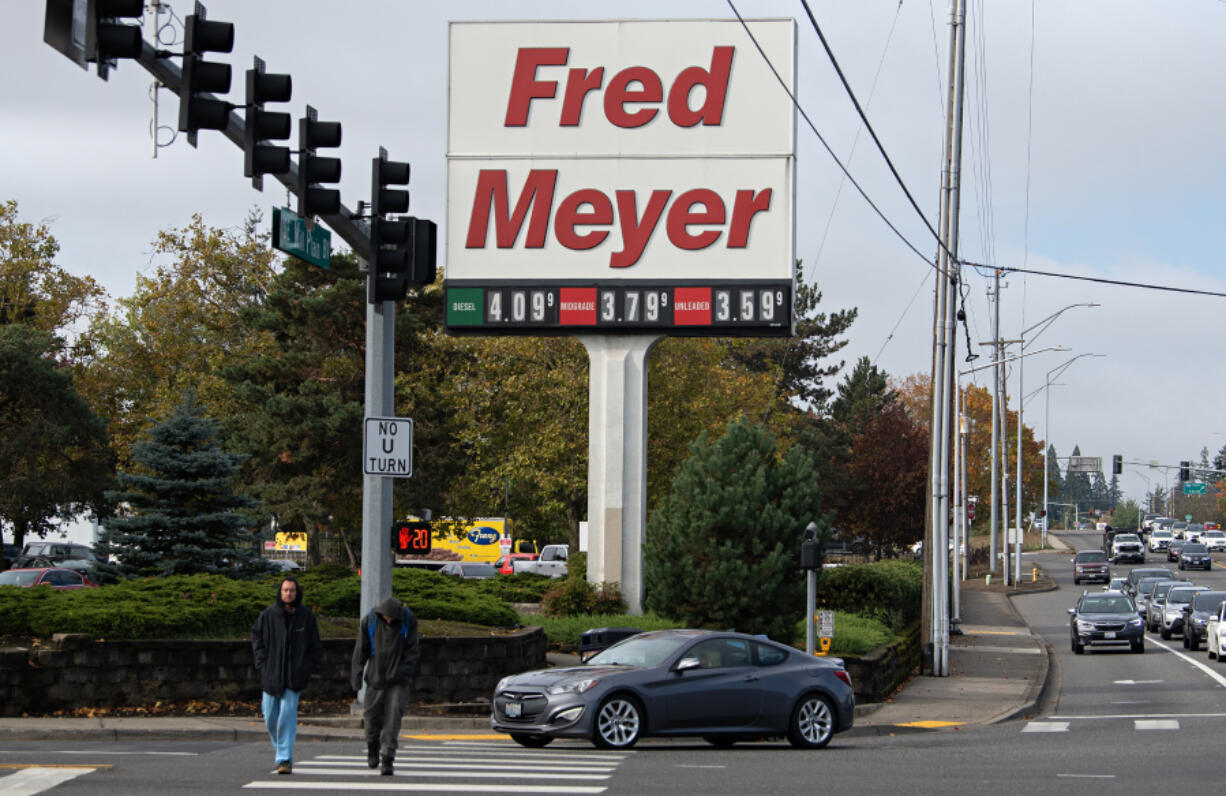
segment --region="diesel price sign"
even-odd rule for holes
[[[449,89],[446,326],[453,333],[493,334],[606,333],[789,335],[792,331],[794,247],[794,107],[786,91],[795,85],[795,24],[789,19],[747,21],[769,64],[736,20],[492,23],[452,22]]]

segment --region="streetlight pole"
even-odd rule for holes
[[[1024,393],[1023,382],[1024,363],[1019,360],[1018,371],[1018,398],[1017,445],[1015,479],[1015,510],[1017,535],[1014,560],[1014,583],[1020,580],[1022,543],[1022,491],[1024,478],[1023,471],[1023,397]],[[1033,342],[1040,335],[1062,314],[1072,308],[1081,306],[1090,307],[1101,306],[1096,303],[1077,303],[1066,306],[1023,331],[1019,336],[1020,340],[1019,347],[1024,354],[1027,345],[1026,336],[1037,328],[1038,330],[1029,342]]]
[[[1044,513],[1043,536],[1043,546],[1046,547],[1046,539],[1049,520],[1049,481],[1050,477],[1049,456],[1048,452],[1051,447],[1049,433],[1050,405],[1050,388],[1053,384],[1052,380],[1061,374],[1077,360],[1086,356],[1097,357],[1102,357],[1106,354],[1086,353],[1076,356],[1047,372],[1045,382],[1045,421],[1044,444],[1044,492],[1043,509]]]

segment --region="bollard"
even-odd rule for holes
[[[1032,582],[1037,582],[1037,566],[1033,566],[1032,569]]]
[[[991,582],[991,573],[988,573],[985,577],[985,585],[990,586]]]

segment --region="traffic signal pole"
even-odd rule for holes
[[[362,512],[362,571],[359,615],[364,616],[384,598],[391,594],[392,557],[389,533],[392,521],[392,478],[378,476],[364,476]],[[394,302],[367,303],[366,342],[365,413],[366,417],[388,417],[394,415]],[[368,279],[373,278],[369,266],[372,256],[368,227],[341,203],[336,214],[320,214],[319,218],[361,258]],[[144,40],[138,63],[170,90],[181,96],[182,71]],[[236,111],[230,111],[228,125],[219,132],[243,151],[246,138],[244,116]],[[298,163],[292,160],[286,173],[264,175],[274,177],[293,192],[298,190]]]

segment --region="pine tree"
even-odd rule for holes
[[[811,521],[819,525],[819,538],[829,538],[828,520],[823,515],[814,465],[809,454],[798,445],[781,454],[771,432],[742,418],[729,424],[723,437],[713,440],[704,435],[691,446],[692,454],[678,469],[670,490],[651,517],[644,552],[644,578],[647,608],[696,627],[730,628],[789,641],[804,610],[805,580],[798,564],[804,529]]]
[[[264,566],[255,547],[251,518],[240,511],[254,506],[256,501],[232,491],[231,483],[245,457],[224,451],[215,440],[217,424],[207,416],[190,391],[167,419],[152,428],[149,439],[133,445],[133,457],[140,471],[118,473],[121,490],[107,494],[120,508],[118,515],[105,521],[99,544],[100,570],[104,576],[132,577],[189,573],[212,573],[233,576],[263,572]]]

